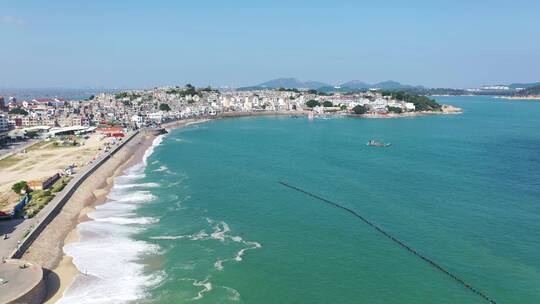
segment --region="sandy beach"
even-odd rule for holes
[[[79,241],[77,226],[80,222],[90,219],[85,215],[92,211],[95,205],[104,202],[107,194],[112,185],[114,176],[121,174],[125,168],[141,161],[146,149],[150,147],[155,136],[151,133],[141,132],[132,141],[128,143],[87,179],[82,184],[61,211],[32,244],[28,251],[24,254],[24,258],[35,262],[43,266],[46,270],[47,292],[46,303],[53,303],[58,300],[79,272],[72,262],[70,257],[63,255],[63,245]]]

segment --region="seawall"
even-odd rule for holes
[[[135,132],[126,137],[121,143],[116,146],[108,153],[95,160],[93,163],[82,172],[77,175],[66,187],[62,192],[58,193],[56,197],[37,215],[37,223],[22,242],[18,248],[10,255],[12,259],[20,259],[45,228],[60,212],[64,206],[76,192],[80,185],[96,171],[100,167],[105,163],[134,138],[139,134],[139,130]]]

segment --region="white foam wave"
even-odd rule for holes
[[[122,225],[137,224],[142,225],[146,225],[156,223],[160,220],[159,219],[148,217],[131,218],[119,217],[107,217],[103,218],[98,218],[94,220],[101,222],[105,222]]]
[[[162,172],[168,170],[168,167],[164,165],[161,165],[158,169],[152,170],[155,172]]]
[[[228,234],[231,230],[228,224],[222,221],[217,222],[209,218],[205,218],[213,230],[210,234],[203,230],[196,234],[189,235],[167,236],[158,236],[150,237],[151,239],[160,240],[172,240],[185,239],[194,241],[201,240],[217,240],[221,242],[229,241],[244,244],[246,247],[239,250],[234,257],[225,259],[218,258],[214,264],[214,267],[218,270],[224,270],[224,263],[234,261],[241,262],[246,251],[257,249],[263,247],[259,242],[247,241],[240,236],[232,236]]]
[[[141,262],[144,256],[159,253],[159,246],[148,242],[133,239],[133,235],[145,229],[148,224],[156,223],[159,219],[148,217],[139,217],[133,212],[141,204],[157,198],[148,191],[139,189],[158,187],[157,183],[137,183],[137,180],[145,177],[144,172],[146,165],[146,160],[152,152],[152,148],[160,144],[161,137],[157,137],[151,148],[146,151],[144,161],[126,170],[123,175],[115,178],[113,187],[108,195],[106,203],[96,207],[96,210],[87,215],[95,221],[89,221],[78,224],[81,241],[64,245],[64,252],[73,258],[73,263],[82,274],[76,276],[73,283],[68,287],[63,296],[57,303],[126,303],[139,300],[148,296],[146,291],[160,283],[165,275],[161,272],[151,274],[145,273],[144,266]]]
[[[169,240],[186,239],[195,241],[198,240],[205,240],[209,239],[209,234],[204,231],[200,231],[200,232],[195,234],[189,235],[168,236],[158,236],[150,237],[150,239],[161,240]]]
[[[143,162],[146,167],[147,164],[147,159],[154,153],[155,147],[159,146],[163,140],[164,139],[164,135],[159,135],[153,140],[152,144],[145,152],[143,158]]]
[[[207,278],[206,280],[202,281],[197,281],[193,282],[193,286],[199,287],[202,286],[203,288],[202,290],[198,292],[196,297],[193,298],[193,300],[197,300],[202,299],[205,293],[209,292],[213,289],[212,284]]]
[[[240,301],[240,293],[235,289],[227,286],[215,285],[210,281],[211,277],[207,277],[206,279],[202,280],[198,280],[190,278],[182,278],[179,280],[187,281],[191,282],[193,287],[204,287],[197,292],[196,296],[190,299],[190,300],[194,301],[202,299],[206,293],[208,293],[215,289],[224,289],[227,293],[229,300],[234,301]]]
[[[172,171],[165,165],[162,165],[158,168],[151,171],[156,172],[163,172],[170,175],[176,175],[176,173]]]
[[[155,188],[160,187],[160,184],[151,182],[147,183],[142,183],[124,184],[119,184],[115,185],[115,188],[117,189],[121,189],[140,188]]]

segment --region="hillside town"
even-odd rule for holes
[[[413,112],[426,109],[419,109],[417,104],[403,100],[397,96],[378,91],[372,91],[343,94],[326,94],[311,90],[301,91],[294,89],[272,89],[244,91],[230,90],[216,90],[209,88],[197,89],[190,85],[183,87],[165,87],[148,90],[134,90],[117,93],[101,93],[83,100],[69,100],[58,98],[23,100],[18,100],[14,97],[0,97],[1,110],[0,119],[0,141],[4,142],[33,136],[48,137],[58,135],[93,131],[98,128],[120,127],[130,129],[140,128],[144,126],[159,124],[169,121],[204,116],[210,117],[229,112],[289,112],[309,110],[316,114],[344,114],[354,113],[354,108],[361,105],[365,109],[361,114],[366,112],[379,114]]]

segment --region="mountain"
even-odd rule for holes
[[[301,81],[295,78],[280,78],[272,80],[260,84],[255,87],[270,88],[294,88],[313,89],[317,89],[321,87],[330,86],[329,84],[324,83],[316,81]]]
[[[535,87],[540,86],[540,82],[536,82],[534,83],[513,83],[508,86],[512,89],[525,88]]]
[[[351,88],[349,89],[357,90],[368,89],[372,87],[370,84],[357,80],[351,80],[353,81],[349,81],[340,85],[340,87],[345,88]]]
[[[376,84],[375,84],[371,87],[374,88],[385,90],[396,90],[405,89],[418,88],[422,88],[422,86],[414,86],[402,84],[398,82],[390,80],[388,81],[380,82]]]
[[[325,92],[347,92],[361,90],[367,90],[373,88],[384,90],[420,89],[425,88],[422,86],[413,86],[400,83],[392,80],[371,84],[358,80],[352,80],[344,83],[336,87],[333,85],[317,81],[302,81],[295,78],[278,78],[253,86],[240,88],[237,90],[246,90],[269,89],[284,88],[293,89],[291,88],[300,89],[313,89]]]

